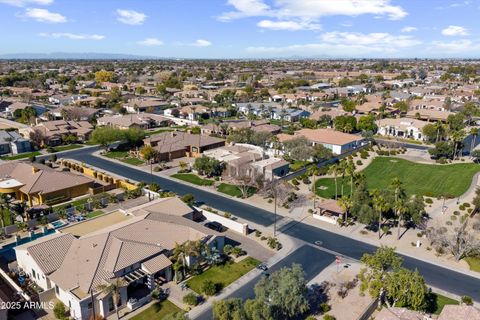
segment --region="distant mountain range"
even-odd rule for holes
[[[144,56],[128,54],[95,53],[79,53],[57,52],[52,53],[27,53],[5,54],[0,54],[0,59],[10,59],[33,60],[43,60],[41,59],[50,60],[135,60],[158,59],[166,59],[152,56]]]

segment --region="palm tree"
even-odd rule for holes
[[[339,165],[337,164],[333,164],[335,165],[330,166],[329,170],[329,174],[332,174],[334,176],[335,186],[335,200],[337,200],[338,196],[338,190],[337,175],[339,171]]]
[[[451,133],[451,137],[454,143],[454,149],[453,160],[457,158],[458,146],[461,141],[465,138],[465,131],[463,130],[459,130],[461,131],[454,131]]]
[[[437,143],[439,141],[440,133],[441,132],[444,130],[444,125],[439,121],[437,121],[434,126],[435,126],[436,132],[436,138],[435,142]]]
[[[349,160],[347,164],[346,169],[347,174],[350,176],[350,180],[351,188],[350,196],[353,196],[353,183],[355,172],[355,168],[356,170],[355,163],[354,165],[353,160]]]
[[[341,174],[342,178],[341,191],[341,195],[343,198],[344,194],[344,180],[347,169],[347,162],[344,160],[339,163],[339,170]]]
[[[10,208],[10,200],[9,196],[3,193],[0,193],[0,217],[2,229],[2,232],[6,231],[5,230],[4,220],[7,216],[7,213]]]
[[[107,295],[111,294],[116,313],[117,319],[119,319],[118,306],[121,300],[121,296],[120,292],[121,288],[126,286],[127,285],[126,281],[122,278],[119,277],[114,279],[114,281],[108,284],[102,284],[97,287],[98,291],[99,290],[106,295]]]
[[[340,207],[345,211],[344,223],[347,223],[348,218],[348,214],[351,207],[353,203],[351,199],[352,198],[347,196],[343,197],[343,195],[337,202]]]
[[[479,132],[479,129],[477,128],[471,128],[470,133],[471,136],[472,134],[472,137],[470,149],[470,154],[475,146],[476,138]]]
[[[399,213],[400,215],[399,208],[400,204],[398,200],[401,189],[402,184],[401,180],[397,177],[396,177],[393,179],[391,184],[395,191],[395,216],[397,217],[398,221],[398,228],[397,239],[401,238],[400,237],[400,218]]]
[[[375,190],[372,192],[373,196],[373,205],[374,209],[378,212],[379,217],[378,224],[378,230],[379,240],[381,237],[381,229],[382,217],[382,213],[388,210],[388,204],[386,201],[385,197],[382,196],[379,190]]]

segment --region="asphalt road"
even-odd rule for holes
[[[273,225],[274,217],[272,213],[244,203],[233,200],[180,183],[156,176],[154,176],[154,180],[163,188],[181,194],[192,193],[196,199],[218,209],[228,211],[237,216],[264,226]],[[429,285],[454,294],[471,296],[475,300],[480,302],[480,279],[473,277],[439,266],[408,257],[404,257],[404,266],[413,270],[418,269]],[[309,243],[321,241],[324,248],[337,252],[342,255],[358,259],[366,252],[372,252],[377,248],[371,245],[318,228],[304,223],[290,222],[282,227],[280,231],[291,236]],[[94,149],[76,150],[63,154],[65,156],[125,177],[129,179],[140,181],[150,181],[151,177],[148,173],[91,155]],[[305,260],[304,268],[308,267],[312,260]]]
[[[304,245],[296,250],[292,253],[284,258],[269,269],[266,273],[272,273],[284,267],[289,267],[294,263],[301,264],[304,270],[306,280],[309,281],[312,279],[326,267],[335,261],[335,256],[307,245]],[[255,285],[263,275],[262,273],[246,283],[227,297],[228,298],[238,298],[245,299],[254,298],[254,289]],[[210,308],[194,318],[197,320],[208,320],[213,319],[211,307]]]

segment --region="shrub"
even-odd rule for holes
[[[213,281],[209,280],[205,280],[202,284],[201,289],[202,293],[208,296],[212,296],[216,294],[217,292],[217,286]]]
[[[184,303],[190,306],[196,306],[198,303],[198,299],[197,295],[192,292],[184,296],[182,300],[183,300]]]
[[[255,232],[255,236],[258,237],[260,237],[262,233],[261,231],[257,230]]]
[[[363,163],[361,160],[357,160],[356,163],[358,166],[362,165]]]
[[[468,214],[470,214],[474,211],[473,210],[472,208],[468,208],[467,210]]]
[[[238,257],[246,254],[246,253],[241,247],[237,246],[236,246],[231,250],[231,254],[235,256],[236,257]]]
[[[157,300],[161,299],[160,298],[160,291],[157,289],[153,289],[155,290],[152,290],[151,294],[150,294],[152,298],[152,299]]]
[[[462,205],[460,205],[459,208],[462,212],[463,211],[465,210],[465,207]]]
[[[330,306],[326,303],[321,303],[320,306],[320,311],[321,309],[322,313],[326,313],[330,311],[331,310]]]
[[[469,208],[471,206],[470,203],[463,203],[463,205],[465,208]]]
[[[446,223],[445,224],[449,226],[452,226],[454,224],[450,221],[446,221]]]
[[[277,245],[277,239],[272,237],[269,237],[267,241],[267,245],[272,249],[275,249]]]
[[[473,305],[473,299],[469,296],[462,296],[461,298],[461,302],[464,304],[469,305]]]
[[[425,203],[430,204],[434,203],[432,202],[434,201],[430,198],[426,198],[425,201]]]
[[[54,305],[54,309],[53,310],[54,314],[57,319],[67,319],[66,313],[66,309],[64,304],[63,303],[59,301]]]
[[[450,220],[454,221],[458,219],[457,218],[456,216],[452,216],[451,215]]]
[[[233,247],[232,245],[228,244],[224,246],[223,250],[224,254],[228,255],[232,253]]]
[[[263,241],[267,239],[267,237],[263,236],[261,236],[261,240]]]
[[[187,204],[192,205],[195,201],[195,199],[193,195],[191,194],[185,194],[185,195],[181,197],[181,200]]]
[[[460,212],[459,211],[455,211],[452,213],[456,216],[460,215]]]
[[[231,219],[232,218],[232,214],[229,212],[224,212],[224,217],[228,219]]]
[[[323,320],[336,320],[336,318],[334,316],[327,314],[325,316],[324,314]]]

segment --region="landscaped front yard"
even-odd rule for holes
[[[396,177],[400,178],[407,193],[425,195],[435,197],[446,195],[454,197],[458,197],[467,191],[472,181],[474,174],[480,170],[480,165],[471,163],[444,165],[433,165],[416,163],[402,159],[391,157],[377,157],[372,162],[363,172],[366,178],[369,189],[385,189],[390,188],[391,181]],[[324,198],[334,198],[335,194],[335,184],[333,178],[325,178],[323,179],[318,179],[316,185],[317,194]],[[344,183],[344,194],[349,194],[350,187],[349,183],[350,179],[346,177]],[[340,194],[342,178],[338,176],[337,180],[338,186],[338,193]]]
[[[193,277],[187,281],[187,286],[194,291],[200,294],[203,282],[207,280],[211,280],[221,288],[225,288],[226,287],[256,267],[259,263],[261,262],[251,257],[247,257],[237,263],[229,262],[223,265],[215,266],[210,268],[201,274]]]
[[[53,148],[53,152],[59,152],[71,150],[82,148],[83,146],[79,144],[70,144],[72,145],[58,146]]]
[[[128,151],[110,151],[104,154],[104,156],[105,156],[112,159],[116,159],[128,164],[137,166],[139,165],[143,165],[145,162],[143,160],[133,157],[129,157],[129,155]]]
[[[162,319],[167,316],[183,311],[171,302],[167,300],[163,300],[165,301],[155,303],[144,311],[135,316],[130,319],[135,320],[145,320],[158,319]]]
[[[210,186],[214,184],[214,180],[204,179],[194,174],[188,173],[176,173],[178,174],[173,174],[172,177],[178,179],[197,185],[202,186]]]
[[[1,157],[2,160],[15,160],[28,158],[32,156],[38,156],[42,154],[38,151],[34,151],[34,152],[23,153],[11,156],[9,156]]]
[[[242,193],[238,187],[238,186],[230,184],[225,183],[221,183],[217,188],[218,191],[229,195],[234,197],[238,197],[240,198],[243,196]],[[247,198],[248,197],[252,196],[256,192],[256,188],[252,187],[250,187],[249,186]]]

